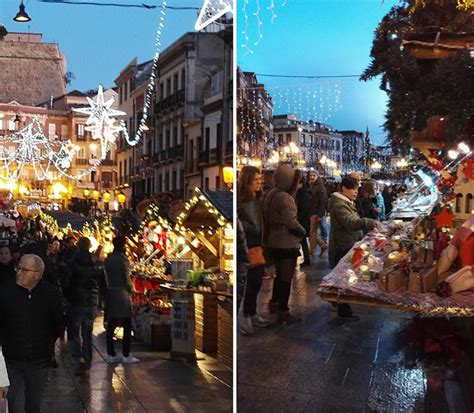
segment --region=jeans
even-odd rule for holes
[[[74,358],[79,361],[80,358],[84,359],[85,368],[90,370],[92,359],[92,337],[93,325],[97,310],[97,307],[93,307],[73,306],[71,313],[72,341]]]
[[[243,302],[243,314],[247,317],[256,315],[257,305],[257,297],[261,287],[262,283],[262,278],[264,270],[264,266],[259,266],[259,267],[248,269],[247,278],[244,295]]]
[[[328,239],[328,227],[327,222],[325,214],[321,219],[321,221],[319,227],[321,239],[326,243],[327,243]]]
[[[124,357],[128,357],[130,352],[131,344],[131,339],[132,325],[131,318],[123,318],[119,319],[115,318],[109,318],[107,321],[106,339],[107,345],[107,354],[111,356],[115,356],[114,341],[113,339],[115,330],[119,325],[123,325],[123,331],[122,352]]]
[[[40,413],[48,372],[48,367],[38,367],[28,361],[16,361],[12,362],[6,361],[7,369],[10,383],[10,387],[7,396],[9,411],[11,413]]]
[[[320,228],[321,226],[317,215],[312,215],[310,218],[310,234],[309,239],[310,243],[309,250],[310,254],[313,255],[315,250],[317,244],[320,248],[321,248],[326,245],[326,242],[322,238],[319,233]],[[327,236],[327,231],[326,233],[326,238]],[[325,218],[324,216],[324,220],[325,222]]]

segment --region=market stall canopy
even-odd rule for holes
[[[227,222],[231,222],[233,215],[233,196],[232,192],[226,191],[200,190],[192,201],[191,206],[186,212],[181,224],[190,229],[215,228],[222,226],[220,222],[223,218]]]

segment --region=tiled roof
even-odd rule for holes
[[[232,221],[233,217],[233,193],[229,191],[219,191],[207,190],[203,189],[202,192],[205,196],[214,206],[228,221]]]
[[[63,57],[56,44],[25,42],[0,41],[0,102],[6,103],[14,100],[23,105],[33,106],[50,100],[51,96],[56,97],[64,95],[66,91],[65,86],[65,70]]]

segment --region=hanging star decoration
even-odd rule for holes
[[[448,212],[446,208],[443,208],[439,214],[433,216],[437,223],[437,228],[448,227],[452,227],[452,222],[454,218],[454,215]]]
[[[116,117],[126,115],[126,113],[112,108],[114,101],[113,97],[105,101],[104,99],[103,86],[99,85],[97,96],[95,100],[87,97],[90,106],[86,108],[73,108],[74,111],[83,114],[90,115],[86,121],[86,125],[88,125],[85,129],[92,132],[92,138],[100,141],[101,153],[100,159],[105,159],[109,145],[115,142],[117,134],[122,130],[122,126],[116,124]]]
[[[233,12],[233,0],[204,0],[204,3],[195,24],[195,30],[200,31],[227,13]]]

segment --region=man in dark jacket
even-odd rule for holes
[[[304,182],[301,188],[297,191],[296,195],[297,213],[298,220],[305,229],[307,234],[311,233],[310,232],[310,214],[312,209],[311,206],[311,192],[310,187],[308,182]],[[304,261],[301,265],[302,267],[307,266],[311,264],[311,262],[307,238],[306,235],[302,240],[301,244],[303,252]]]
[[[51,365],[51,358],[53,343],[61,333],[63,328],[63,311],[59,295],[56,289],[47,282],[41,281],[45,265],[39,256],[28,254],[22,257],[17,267],[16,280],[4,283],[0,291],[0,312],[1,340],[11,386],[7,395],[10,412],[41,412],[41,406],[48,370]]]
[[[81,237],[77,243],[78,249],[72,261],[71,274],[71,284],[69,292],[69,299],[71,304],[72,330],[72,335],[73,353],[79,365],[76,371],[76,376],[87,377],[91,367],[92,355],[92,335],[93,325],[96,314],[99,295],[99,275],[92,255],[89,251],[91,244],[89,238]]]
[[[313,255],[317,244],[320,248],[320,257],[326,252],[328,248],[326,240],[319,234],[321,230],[327,238],[327,230],[325,226],[327,203],[328,202],[326,189],[323,181],[321,177],[319,177],[317,171],[310,171],[308,174],[308,179],[310,183],[311,194],[310,231],[310,255]]]

